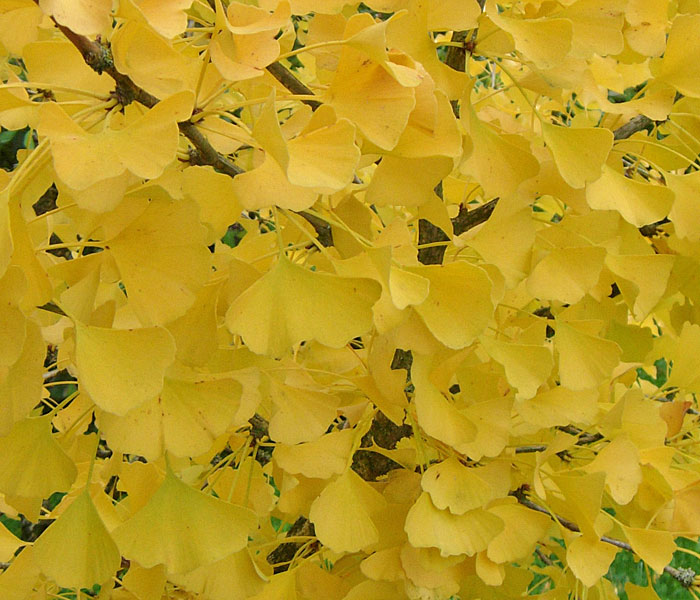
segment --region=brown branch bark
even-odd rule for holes
[[[266,66],[267,71],[271,73],[284,87],[294,94],[303,95],[314,95],[313,91],[302,82],[289,70],[280,63],[276,62]],[[309,99],[300,101],[315,110],[321,105],[320,101]]]

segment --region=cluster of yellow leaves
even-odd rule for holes
[[[544,596],[559,600],[583,584],[596,599],[616,596],[605,575],[620,547],[628,548],[658,574],[671,562],[677,535],[700,536],[700,479],[696,395],[700,388],[700,4],[694,0],[304,0],[0,0],[0,126],[29,132],[13,171],[0,171],[0,507],[6,522],[52,520],[42,535],[20,539],[0,524],[1,598],[32,600],[86,589],[113,600],[340,600]],[[546,578],[532,589],[533,572]]]

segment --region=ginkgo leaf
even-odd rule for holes
[[[616,438],[608,445],[601,450],[593,460],[584,467],[586,471],[592,473],[598,471],[604,472],[606,476],[606,484],[614,500],[621,505],[627,504],[633,499],[642,480],[642,474],[638,449],[631,441],[623,436]]]
[[[366,201],[379,206],[393,205],[412,206],[422,205],[434,196],[434,188],[452,169],[452,160],[445,157],[431,157],[411,158],[384,156],[374,174],[366,195]]]
[[[626,41],[633,50],[645,56],[658,56],[662,54],[666,46],[666,33],[668,18],[667,7],[653,0],[630,0],[627,4],[624,15],[629,26],[625,28],[624,34]]]
[[[412,377],[415,388],[414,400],[418,422],[426,433],[442,441],[460,451],[469,443],[473,441],[477,433],[477,429],[473,422],[450,402],[430,380],[428,376],[428,365],[424,359],[418,356],[414,360],[412,367]]]
[[[661,63],[659,77],[672,85],[681,93],[695,98],[700,97],[700,87],[698,83],[700,76],[700,41],[695,33],[700,25],[700,15],[694,14],[680,14],[673,19],[673,24],[669,33],[663,60]]]
[[[117,415],[124,415],[130,410],[156,397],[162,388],[165,370],[175,359],[175,345],[171,335],[164,329],[157,327],[123,330],[94,327],[76,323],[76,360],[81,385],[98,407]]]
[[[26,282],[21,270],[17,267],[10,267],[0,281],[0,330],[4,331],[0,341],[0,367],[8,367],[16,362],[20,358],[27,334],[27,323],[24,315],[17,305],[26,290]]]
[[[628,282],[618,280],[618,286],[625,298],[631,306],[633,315],[641,321],[648,315],[664,295],[674,262],[673,256],[652,254],[639,256],[631,255],[620,255],[608,254],[605,260],[606,264],[614,274]]]
[[[168,470],[164,481],[147,503],[125,523],[113,531],[113,537],[123,555],[147,568],[160,564],[164,564],[167,573],[184,573],[212,563],[244,548],[249,534],[257,525],[257,518],[251,510],[231,504],[199,491],[182,482],[172,471]]]
[[[573,304],[581,300],[598,283],[606,255],[605,249],[595,246],[562,248],[553,249],[534,267],[527,281],[528,289],[535,297],[546,300],[558,300],[566,303]]]
[[[111,41],[114,63],[119,72],[126,74],[140,87],[157,97],[164,98],[184,90],[195,90],[200,67],[199,61],[175,50],[170,44],[148,26],[134,21],[129,21],[116,32]]]
[[[543,122],[541,126],[544,140],[551,152],[563,179],[574,188],[583,188],[588,182],[595,181],[600,176],[602,168],[612,147],[613,141],[613,133],[603,128],[584,128],[562,127]]]
[[[448,509],[451,513],[459,515],[475,509],[484,507],[493,497],[493,488],[478,475],[479,468],[468,468],[452,456],[425,471],[421,480],[422,489],[428,493],[435,507],[442,510]]]
[[[618,552],[615,546],[585,535],[577,536],[568,546],[566,554],[567,562],[575,576],[587,587],[594,586],[599,579],[608,572],[610,565]]]
[[[458,349],[469,345],[486,328],[494,309],[491,298],[492,283],[485,271],[478,267],[461,261],[443,265],[435,265],[409,268],[407,270],[430,281],[429,293],[425,301],[414,308],[434,336],[449,348]],[[469,297],[469,311],[463,310],[462,302]]]
[[[58,443],[52,434],[50,417],[26,418],[16,423],[5,437],[0,438],[0,454],[4,457],[0,465],[0,489],[4,494],[16,496],[46,498],[56,491],[64,492],[69,490],[77,475],[77,468]]]
[[[311,506],[309,518],[314,525],[319,540],[335,552],[356,552],[378,541],[379,537],[377,527],[371,517],[385,506],[384,498],[352,470],[347,470],[334,481],[327,485]],[[339,514],[345,515],[342,519],[338,519]]]
[[[518,389],[518,398],[529,398],[535,395],[539,386],[545,382],[551,373],[554,363],[551,351],[543,346],[507,343],[483,335],[480,340],[483,347],[493,359],[504,366],[506,378],[510,384]]]
[[[400,83],[380,64],[368,58],[360,51],[347,47],[342,50],[340,61],[332,82],[325,96],[325,101],[333,107],[339,117],[348,119],[353,122],[367,139],[380,148],[389,150],[396,145],[408,121],[409,115],[415,105],[415,95],[412,87],[405,87]]]
[[[157,460],[166,450],[176,456],[198,456],[208,451],[215,439],[222,435],[231,424],[239,408],[241,391],[240,384],[232,379],[208,381],[204,378],[193,381],[164,377],[162,389],[154,397],[136,406],[121,416],[107,412],[100,414],[98,420],[106,438],[114,449],[126,453],[140,454],[150,460]]]
[[[158,565],[149,569],[143,568],[135,562],[129,564],[129,569],[122,579],[122,586],[137,597],[142,597],[146,600],[149,600],[163,594],[164,589],[167,579],[162,565]]]
[[[688,174],[680,175],[663,173],[668,187],[674,192],[674,201],[668,215],[669,219],[673,221],[675,233],[680,237],[695,241],[700,240],[700,208],[694,200],[700,192],[700,173],[696,171]]]
[[[43,573],[63,587],[92,588],[93,584],[104,584],[116,574],[121,562],[121,555],[98,513],[88,492],[84,490],[39,538],[34,545],[34,551],[37,563]]]
[[[604,56],[617,54],[622,52],[624,48],[623,27],[626,15],[626,0],[579,0],[572,3],[566,1],[567,7],[559,14],[571,21],[573,30],[571,55],[583,58],[589,58],[594,53]]]
[[[460,166],[460,170],[463,174],[473,176],[478,183],[483,187],[487,196],[509,196],[513,194],[521,183],[538,174],[539,164],[532,154],[525,150],[520,146],[510,142],[507,137],[498,134],[476,116],[474,110],[470,106],[467,122],[473,148],[470,153],[465,152],[464,160]]]
[[[113,83],[107,74],[98,74],[86,64],[81,54],[72,43],[67,40],[59,40],[53,39],[30,44],[24,48],[22,55],[30,79],[80,90],[88,90],[101,94],[108,94],[113,87]],[[63,99],[68,92],[58,95],[57,99]],[[70,94],[71,99],[77,96]]]
[[[134,13],[138,13],[160,34],[166,38],[171,38],[182,33],[187,26],[187,17],[186,10],[190,8],[191,4],[191,0],[127,0],[124,2],[120,2],[120,12],[125,10],[125,5],[135,9]],[[129,17],[134,18],[138,15],[129,13]]]
[[[288,473],[305,475],[305,477],[327,479],[336,474],[341,474],[346,468],[354,439],[354,432],[348,429],[340,431],[334,431],[321,437],[314,441],[295,445],[285,444],[280,444],[276,446],[273,456],[275,463]]]
[[[10,366],[0,370],[0,435],[7,435],[15,423],[20,421],[29,415],[31,410],[42,400],[42,377],[46,352],[46,346],[39,326],[32,321],[27,321],[26,335],[20,356],[17,361]]]
[[[597,392],[592,389],[573,390],[558,386],[549,390],[541,392],[529,399],[516,402],[515,408],[527,422],[543,427],[549,427],[571,423],[586,425],[594,422],[598,409],[597,401],[598,397]]]
[[[226,324],[232,332],[240,334],[248,346],[256,353],[279,357],[299,341],[314,339],[327,346],[338,348],[343,346],[351,339],[366,332],[371,327],[372,319],[371,307],[380,296],[380,287],[377,282],[366,279],[340,277],[329,273],[313,272],[291,262],[282,255],[272,269],[238,297],[226,313]],[[309,307],[314,307],[313,313],[308,311]]]
[[[212,600],[247,600],[262,591],[264,586],[269,589],[271,582],[265,580],[250,556],[249,551],[245,549],[234,553],[210,565],[204,566],[183,575],[172,575],[167,578],[185,589],[200,594]],[[125,577],[125,588],[128,586]]]
[[[317,440],[328,428],[337,415],[338,398],[334,396],[321,391],[288,385],[273,385],[270,394],[278,409],[272,416],[269,425],[269,432],[272,439],[285,444],[294,444]]]
[[[610,375],[619,362],[621,351],[616,343],[588,333],[573,322],[557,321],[555,340],[555,347],[559,356],[559,368],[561,385],[573,390],[580,390],[598,386],[602,380]]]
[[[423,492],[410,510],[406,518],[405,530],[411,545],[420,548],[433,547],[439,549],[442,556],[452,556],[464,554],[469,556],[486,549],[488,545],[504,528],[504,522],[498,516],[479,508],[457,515],[445,510],[440,510],[434,506],[428,493]]]
[[[12,533],[4,525],[0,531],[0,558],[5,562],[9,562],[14,556],[17,549],[26,545],[26,543]]]
[[[658,573],[662,573],[665,567],[670,563],[677,548],[675,543],[673,534],[667,531],[663,531],[628,527],[623,525],[622,528],[627,538],[635,553],[655,571]]]
[[[149,203],[144,212],[127,227],[106,243],[117,265],[130,302],[139,318],[145,326],[164,324],[182,316],[195,301],[197,294],[208,278],[210,269],[210,254],[205,244],[206,229],[198,222],[196,205],[191,201],[173,201],[155,189],[149,193]]]
[[[71,188],[82,190],[102,180],[115,177],[127,170],[139,177],[154,178],[161,175],[166,166],[175,159],[179,136],[176,122],[188,119],[192,109],[193,93],[185,91],[167,98],[120,130],[107,129],[97,133],[89,133],[75,123],[63,109],[55,103],[49,102],[41,104],[39,131],[50,139],[54,167],[61,180]]]
[[[292,184],[308,187],[316,187],[335,192],[352,182],[355,169],[360,158],[360,150],[355,144],[355,128],[348,119],[340,119],[331,124],[319,123],[317,127],[302,133],[288,142],[289,159],[286,168],[287,177]],[[318,110],[312,118],[311,126],[315,125],[312,119],[318,115]]]
[[[39,4],[42,10],[53,17],[59,23],[64,25],[76,34],[87,35],[101,34],[108,29],[111,21],[110,16],[112,5],[109,0],[80,0],[76,3],[70,0],[40,0]]]
[[[673,204],[674,194],[670,188],[663,186],[644,183],[629,178],[605,165],[600,178],[586,187],[586,199],[591,208],[599,210],[617,210],[625,220],[638,227],[661,220],[667,215]]]
[[[500,15],[495,7],[496,2],[489,2],[486,10],[493,21],[512,36],[515,42],[516,49],[529,59],[540,69],[549,69],[558,65],[569,52],[572,40],[572,23],[569,19],[553,18],[549,17],[536,19],[513,18]]]
[[[489,507],[488,512],[497,516],[504,522],[504,530],[490,541],[487,550],[487,555],[489,559],[497,563],[512,562],[523,558],[532,552],[533,546],[545,536],[552,522],[548,516],[528,509],[514,502],[508,502]]]

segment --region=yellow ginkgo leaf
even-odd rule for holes
[[[113,256],[120,273],[131,305],[144,326],[162,325],[182,316],[195,301],[197,294],[209,277],[211,255],[206,246],[206,229],[198,222],[197,207],[194,202],[185,200],[176,201],[169,198],[157,187],[148,192],[150,202],[144,212],[128,226],[104,245]]]
[[[452,556],[465,554],[469,556],[486,549],[488,545],[504,528],[504,521],[498,516],[479,508],[457,515],[445,510],[440,510],[434,506],[428,493],[424,491],[409,511],[406,518],[405,529],[409,541],[414,547],[421,548],[435,547],[439,549],[441,556]]]
[[[538,388],[546,381],[550,374],[554,364],[551,351],[546,346],[519,344],[513,344],[485,336],[481,336],[480,340],[482,345],[489,355],[497,362],[503,365],[508,383],[518,389],[518,398],[530,398],[536,394]]]
[[[167,578],[187,590],[201,595],[212,600],[248,600],[262,591],[265,583],[267,588],[272,584],[265,581],[262,574],[251,558],[248,550],[244,549],[234,553],[210,565],[204,566],[184,575],[172,575]],[[125,576],[125,587],[127,587]]]
[[[585,128],[563,127],[544,122],[541,124],[544,141],[551,152],[558,169],[566,183],[575,188],[583,188],[589,182],[594,181],[600,176],[602,168],[612,147],[613,141],[613,135],[610,130],[602,128]]]
[[[228,309],[225,320],[229,330],[242,336],[247,345],[256,353],[279,357],[300,341],[314,339],[325,345],[336,348],[342,347],[353,338],[367,332],[372,324],[371,307],[379,297],[382,288],[377,282],[367,279],[341,277],[329,273],[313,272],[293,263],[282,255],[273,268],[238,297]]]
[[[479,468],[468,468],[454,457],[450,457],[445,460],[429,468],[423,475],[421,481],[422,489],[429,494],[433,504],[439,509],[443,510],[447,509],[454,514],[462,514],[477,508],[481,508],[493,498],[493,487],[479,476]]]
[[[339,64],[324,100],[332,106],[339,117],[348,119],[353,122],[367,139],[381,149],[390,150],[396,145],[408,121],[409,116],[415,105],[415,95],[412,87],[405,87],[400,83],[380,64],[369,58],[362,52],[346,46],[342,51]]]
[[[492,283],[485,270],[462,261],[442,265],[435,265],[407,268],[407,270],[428,280],[430,284],[428,296],[424,302],[413,307],[430,331],[438,340],[449,348],[460,349],[472,343],[477,336],[481,334],[486,327],[493,313],[494,308],[491,297]],[[469,310],[465,310],[465,299],[468,299]]]
[[[309,518],[314,525],[316,534],[321,542],[335,552],[356,552],[377,542],[380,538],[377,527],[371,517],[383,508],[387,502],[371,485],[363,480],[353,470],[347,470],[334,481],[327,485],[311,506]],[[340,513],[344,518],[337,518]]]
[[[542,392],[527,400],[515,402],[515,408],[528,423],[542,427],[549,427],[571,423],[586,425],[593,423],[598,411],[597,401],[598,397],[596,390],[586,389],[576,391],[558,386],[549,390]]]
[[[71,504],[39,538],[34,545],[34,551],[37,563],[44,574],[63,587],[92,588],[93,584],[103,584],[114,576],[121,563],[121,556],[116,544],[110,536],[87,491],[83,491]]]
[[[289,18],[290,10],[288,2],[284,1],[277,5],[273,13],[253,5],[233,1],[229,6],[226,14],[224,14],[221,5],[217,4],[216,24],[218,29],[209,46],[212,62],[224,77],[235,81],[253,78],[262,74],[262,69],[274,61],[280,52],[280,45],[276,37],[279,29],[283,27]]]
[[[285,444],[278,444],[275,448],[273,458],[276,464],[285,471],[291,474],[300,474],[310,478],[328,479],[335,474],[341,474],[347,466],[355,435],[354,431],[350,429],[339,431],[333,431],[314,441],[295,445]]]
[[[700,39],[696,34],[700,25],[700,14],[678,14],[674,20],[667,41],[663,59],[660,65],[659,77],[677,89],[680,93],[695,98],[700,97]]]
[[[100,94],[108,94],[113,87],[113,82],[107,74],[98,74],[86,64],[81,54],[72,43],[67,40],[52,39],[30,44],[24,48],[22,55],[30,80],[34,80],[75,89],[90,91]],[[64,92],[57,94],[57,99],[79,99],[80,95]]]
[[[0,559],[4,562],[9,562],[14,556],[18,548],[26,545],[27,544],[17,537],[4,526],[0,524]]]
[[[199,491],[182,482],[172,471],[168,470],[164,481],[147,503],[125,523],[114,530],[113,536],[123,555],[147,568],[163,563],[167,573],[184,573],[215,562],[245,547],[249,534],[257,525],[257,518],[251,510],[231,504]]]
[[[27,334],[27,323],[24,315],[17,305],[26,290],[26,281],[20,268],[12,265],[0,279],[0,331],[4,332],[0,339],[0,367],[8,367],[16,362],[20,358]]]
[[[689,174],[680,175],[663,173],[668,187],[676,194],[668,216],[674,225],[674,231],[679,237],[694,241],[700,240],[700,207],[695,200],[700,193],[700,172],[696,171]]]
[[[670,357],[673,361],[673,367],[669,381],[669,385],[676,386],[692,393],[696,392],[700,392],[700,326],[696,324],[686,322],[683,326],[677,344]]]
[[[674,257],[669,255],[646,254],[642,255],[621,255],[607,254],[605,261],[607,266],[614,274],[623,280],[618,279],[617,284],[623,296],[631,307],[634,317],[641,321],[651,312],[659,301],[663,298],[674,263]]]
[[[99,415],[98,422],[112,448],[124,453],[140,454],[149,460],[157,460],[166,450],[176,456],[198,456],[208,451],[216,438],[223,434],[232,422],[239,407],[241,390],[240,384],[232,379],[189,381],[166,377],[163,382],[163,387],[159,394],[134,408],[122,416],[105,412]]]
[[[475,0],[468,0],[466,3],[461,0],[443,0],[430,2],[428,13],[427,24],[429,30],[451,30],[449,29],[462,30],[473,29],[477,27],[478,19],[481,14],[481,8]]]
[[[432,157],[410,158],[385,156],[372,176],[372,180],[367,190],[366,201],[377,206],[397,205],[406,206],[417,206],[425,203],[435,196],[434,188],[452,170],[453,162],[449,157]]]
[[[664,52],[666,45],[666,34],[668,19],[668,7],[654,0],[629,0],[625,9],[625,19],[629,25],[624,31],[625,39],[629,46],[636,52],[645,56],[659,56]]]
[[[603,267],[606,254],[605,249],[597,246],[583,246],[585,247],[555,248],[550,252],[534,267],[527,281],[528,291],[538,298],[544,300],[556,300],[566,303],[573,304],[581,300],[585,295],[593,289],[598,282]]]
[[[626,537],[635,553],[657,573],[662,573],[664,568],[670,563],[677,548],[674,540],[674,536],[671,532],[649,529],[634,528],[621,525]]]
[[[616,438],[599,452],[593,460],[585,466],[585,470],[590,473],[601,471],[605,473],[607,486],[612,497],[618,504],[623,505],[627,504],[633,499],[642,480],[642,474],[638,449],[625,435]]]
[[[330,424],[337,415],[338,397],[317,390],[281,384],[272,384],[270,394],[276,406],[276,410],[270,419],[269,428],[270,437],[276,441],[287,444],[294,444],[317,440],[328,428]]]
[[[140,87],[159,98],[166,98],[171,95],[184,90],[194,90],[201,65],[198,60],[177,51],[165,40],[153,30],[144,24],[129,20],[122,28],[118,29],[111,41],[114,63],[119,72],[126,74]]]
[[[165,370],[175,359],[175,346],[172,336],[164,329],[157,327],[140,329],[122,330],[94,327],[76,323],[76,360],[81,388],[88,393],[97,406],[116,415],[124,415],[133,408],[156,397],[162,389]]]
[[[513,562],[522,559],[531,553],[536,542],[544,538],[552,523],[548,516],[531,510],[519,504],[514,501],[501,503],[489,508],[488,512],[497,516],[504,522],[504,529],[489,543],[487,551],[488,558],[497,563]]]
[[[39,5],[44,12],[50,15],[58,22],[77,34],[88,35],[100,34],[109,28],[111,21],[110,15],[112,6],[111,0],[80,0],[76,2],[69,0],[40,0]]]
[[[617,553],[617,548],[594,537],[581,535],[568,544],[566,556],[567,562],[575,576],[587,587],[592,587],[606,574]]]
[[[8,434],[14,423],[24,419],[37,404],[41,402],[43,386],[42,375],[44,371],[44,361],[46,354],[46,346],[39,326],[32,321],[27,321],[26,335],[20,356],[16,362],[10,366],[0,370],[0,435]]]
[[[415,389],[414,400],[418,423],[427,434],[453,447],[459,451],[463,450],[466,445],[474,440],[477,433],[476,427],[466,415],[455,407],[429,379],[428,360],[418,354],[414,359],[411,374]]]
[[[122,579],[122,586],[137,597],[146,600],[154,600],[163,594],[165,584],[167,580],[163,566],[159,565],[148,569],[142,567],[135,562],[130,564],[129,569]]]
[[[520,146],[510,142],[507,136],[500,135],[477,117],[473,108],[470,107],[466,118],[472,145],[472,152],[466,152],[460,168],[461,173],[472,176],[483,188],[487,197],[500,196],[509,196],[513,194],[521,183],[538,174],[539,164],[532,154]]]
[[[181,34],[187,26],[187,15],[185,11],[190,8],[191,4],[190,0],[126,0],[120,3],[119,10],[122,14],[128,9],[127,17],[133,19],[143,18],[162,36],[169,39]]]
[[[627,222],[639,227],[661,220],[669,213],[673,203],[674,197],[673,189],[663,186],[640,182],[626,177],[622,174],[605,165],[600,178],[586,187],[586,199],[591,208],[599,210],[617,210]]]
[[[480,460],[484,456],[495,457],[503,451],[508,442],[510,431],[510,417],[513,401],[512,396],[498,397],[470,404],[460,412],[476,426],[476,435],[474,440],[465,444],[462,448],[463,452],[474,460]]]
[[[565,17],[571,21],[573,30],[571,49],[571,55],[580,58],[589,58],[596,53],[602,56],[620,54],[624,48],[624,40],[622,31],[626,15],[626,0],[578,0],[572,3],[566,2],[567,6],[558,16]]]
[[[539,69],[550,69],[561,63],[570,51],[572,39],[572,22],[567,19],[549,17],[534,19],[514,18],[499,14],[495,1],[489,1],[487,5],[487,11],[490,18],[500,27],[513,37],[516,49]]]
[[[56,491],[64,492],[69,490],[77,474],[76,466],[63,450],[51,433],[51,418],[47,417],[29,418],[17,422],[5,437],[0,438],[0,454],[4,457],[0,465],[0,491],[7,495],[46,498]]]
[[[355,169],[360,158],[360,150],[355,144],[355,127],[346,119],[341,119],[331,123],[314,123],[314,119],[320,118],[319,112],[324,113],[322,106],[314,115],[308,128],[298,136],[288,142],[289,159],[286,168],[287,177],[293,185],[321,188],[328,192],[341,190],[353,180]]]
[[[586,331],[583,323],[561,321],[557,319],[556,334],[554,339],[559,358],[559,368],[561,385],[573,390],[581,390],[598,386],[604,378],[608,377],[619,363],[621,352],[620,348],[616,343],[591,334]]]
[[[236,198],[240,201],[242,207],[248,210],[254,210],[275,205],[297,211],[302,211],[312,206],[318,198],[318,192],[310,188],[291,184],[282,168],[272,156],[268,154],[262,164],[254,169],[241,174],[236,177],[233,183]]]
[[[194,303],[183,316],[170,322],[167,326],[175,341],[177,359],[184,364],[192,366],[200,366],[205,364],[217,349],[217,327],[218,323],[216,309],[218,295],[221,290],[221,284],[210,284],[202,287],[197,293]]]
[[[191,91],[184,91],[165,99],[141,116],[136,117],[120,130],[105,129],[97,133],[89,133],[75,123],[57,103],[48,102],[41,105],[39,131],[50,139],[54,167],[60,179],[72,189],[83,190],[100,181],[118,176],[127,170],[139,177],[152,178],[160,176],[167,165],[175,159],[179,137],[177,122],[187,119],[191,114],[194,97]]]

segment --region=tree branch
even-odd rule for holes
[[[314,95],[313,91],[302,82],[289,70],[280,63],[276,61],[265,68],[287,89],[294,94],[303,95]],[[320,106],[322,102],[310,99],[300,101],[315,110]]]

